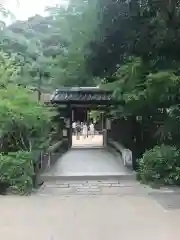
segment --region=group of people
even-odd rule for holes
[[[77,139],[81,136],[79,135],[83,135],[84,138],[87,138],[89,134],[93,137],[95,133],[95,129],[94,124],[92,121],[89,125],[87,122],[82,123],[84,122],[76,121],[78,122],[73,122],[72,127],[74,136],[75,134],[77,138]]]

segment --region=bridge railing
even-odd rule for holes
[[[34,186],[36,187],[39,185],[38,180],[39,175],[44,172],[51,168],[51,166],[53,166],[62,155],[63,154],[68,150],[68,143],[66,140],[62,140],[51,146],[45,151],[35,151],[33,152],[34,166],[34,174],[35,172],[34,181]]]
[[[110,146],[116,150],[116,151],[120,153],[123,163],[124,166],[130,168],[132,168],[133,164],[132,159],[132,151],[129,149],[124,147],[123,145],[118,142],[114,141],[111,139],[109,139],[108,142],[109,146]]]

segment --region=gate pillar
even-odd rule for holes
[[[107,146],[108,140],[108,132],[111,128],[111,119],[110,119],[106,117],[105,120],[105,128],[103,130],[103,146]]]
[[[70,105],[68,105],[67,108],[67,115],[64,121],[65,121],[65,126],[63,130],[63,138],[66,139],[67,139],[68,143],[68,148],[71,148],[72,144],[72,110]]]

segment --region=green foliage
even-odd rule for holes
[[[6,86],[6,85],[15,81],[18,75],[20,70],[19,66],[16,65],[16,61],[14,57],[9,58],[8,54],[5,53],[1,51],[0,54],[0,81],[1,87]]]
[[[47,140],[47,136],[50,130],[51,112],[50,114],[49,110],[37,103],[31,91],[28,90],[21,87],[18,87],[13,84],[9,84],[5,89],[0,89],[0,109],[1,113],[0,120],[1,127],[0,128],[1,151],[6,152],[10,151],[23,150],[30,150],[38,147],[39,148],[43,147],[44,140]]]
[[[89,64],[93,73],[97,76],[107,77],[102,87],[113,90],[116,97],[120,100],[124,101],[124,105],[119,107],[111,113],[117,118],[122,117],[131,123],[132,132],[129,138],[129,147],[139,153],[134,157],[140,158],[142,153],[147,149],[153,149],[145,153],[140,162],[140,167],[142,170],[141,179],[144,181],[158,181],[162,183],[172,183],[179,184],[179,163],[178,159],[179,153],[177,149],[180,147],[179,140],[180,128],[179,93],[180,85],[179,71],[180,55],[179,41],[180,39],[179,19],[180,8],[179,1],[143,1],[139,2],[134,0],[128,1],[117,1],[115,2],[108,0],[104,1],[99,1],[99,9],[101,13],[100,23],[98,27],[100,37],[92,41],[90,46],[93,53],[89,57]],[[174,149],[170,147],[161,145],[176,145]],[[168,162],[168,168],[173,170],[166,170],[167,165],[163,161]]]
[[[52,15],[54,15],[57,22],[61,27],[61,31],[67,40],[68,38],[69,44],[66,51],[56,57],[55,65],[59,67],[60,65],[60,70],[55,73],[59,73],[58,78],[61,79],[61,84],[65,86],[79,86],[94,85],[91,74],[88,70],[86,66],[86,57],[90,54],[88,46],[90,39],[94,38],[97,21],[96,0],[88,1],[77,0],[75,1],[70,1],[69,7],[65,10],[55,8],[53,12],[52,8],[51,11]],[[57,75],[54,77],[57,78]]]
[[[38,104],[34,96],[33,92],[25,88],[16,85],[16,78],[18,73],[18,68],[15,64],[13,58],[10,58],[5,54],[1,52],[0,57],[1,62],[0,73],[0,109],[1,113],[0,120],[0,143],[1,141],[0,150],[2,152],[17,151],[22,150],[29,151],[35,148],[40,148],[46,138],[47,141],[47,136],[50,130],[50,126],[51,114],[47,108],[42,105]]]
[[[51,112],[44,106],[38,103],[32,91],[20,86],[16,86],[16,78],[18,74],[18,68],[13,58],[9,58],[5,53],[1,52],[0,57],[1,62],[0,75],[0,113],[1,111],[0,120],[0,182],[1,188],[9,186],[12,191],[17,193],[24,194],[28,193],[32,190],[34,173],[32,152],[38,150],[45,148],[49,145],[50,137],[51,118],[52,116]]]
[[[128,1],[96,0],[76,0],[70,1],[67,8],[57,7],[48,9],[49,16],[43,17],[37,15],[25,21],[18,21],[7,27],[1,24],[0,48],[4,51],[0,54],[0,82],[2,90],[0,90],[0,109],[2,113],[0,119],[1,126],[0,130],[1,150],[5,152],[23,150],[27,151],[41,147],[49,131],[49,122],[51,114],[33,100],[32,95],[28,90],[14,86],[18,83],[28,86],[33,86],[51,91],[62,86],[96,86],[100,84],[102,88],[114,90],[114,96],[124,103],[113,110],[112,115],[117,118],[122,118],[130,122],[133,130],[129,139],[131,149],[138,149],[138,159],[143,151],[157,145],[174,145],[179,148],[180,121],[179,99],[180,79],[179,75],[180,59],[180,6],[179,1],[145,1],[132,0]]]
[[[106,88],[114,90],[115,96],[120,100],[124,100],[126,104],[126,109],[132,114],[138,114],[148,108],[152,109],[159,108],[170,107],[176,100],[176,96],[179,94],[180,78],[175,74],[173,70],[169,70],[164,71],[154,72],[153,67],[151,64],[146,65],[138,58],[132,58],[131,60],[127,61],[124,65],[120,66],[114,74],[114,82],[105,84]]]
[[[179,150],[175,147],[166,145],[162,145],[160,146],[155,146],[153,149],[149,150],[144,153],[142,158],[138,161],[139,165],[138,172],[138,177],[143,183],[164,184],[180,184],[180,154]]]
[[[51,91],[62,86],[71,86],[94,85],[91,72],[87,70],[86,61],[88,55],[90,54],[88,44],[91,38],[95,38],[95,32],[97,24],[97,17],[98,13],[96,9],[96,0],[86,1],[80,0],[70,1],[70,2],[67,8],[56,6],[57,7],[47,9],[48,16],[44,17],[37,15],[28,19],[27,21],[17,21],[10,25],[1,29],[0,44],[0,48],[10,56],[16,58],[16,63],[20,68],[20,72],[15,82],[28,86],[40,87],[47,91]]]
[[[29,152],[22,151],[24,152],[19,151],[19,152],[8,153],[8,155],[6,155],[0,154],[0,186],[2,183],[6,183],[13,192],[20,194],[26,194],[31,192],[33,185],[33,181],[34,171],[33,167],[32,154]]]

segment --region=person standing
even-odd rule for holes
[[[89,127],[90,129],[90,134],[93,138],[94,137],[95,131],[94,125],[92,121]]]
[[[81,133],[82,135],[83,127],[83,122],[81,122]]]
[[[82,131],[84,138],[88,137],[88,128],[87,123],[84,123],[83,126],[83,130]]]
[[[73,122],[72,125],[73,135],[77,134],[76,133],[76,122]]]
[[[78,121],[76,125],[76,139],[79,140],[80,138],[81,129],[81,125],[79,121]]]

